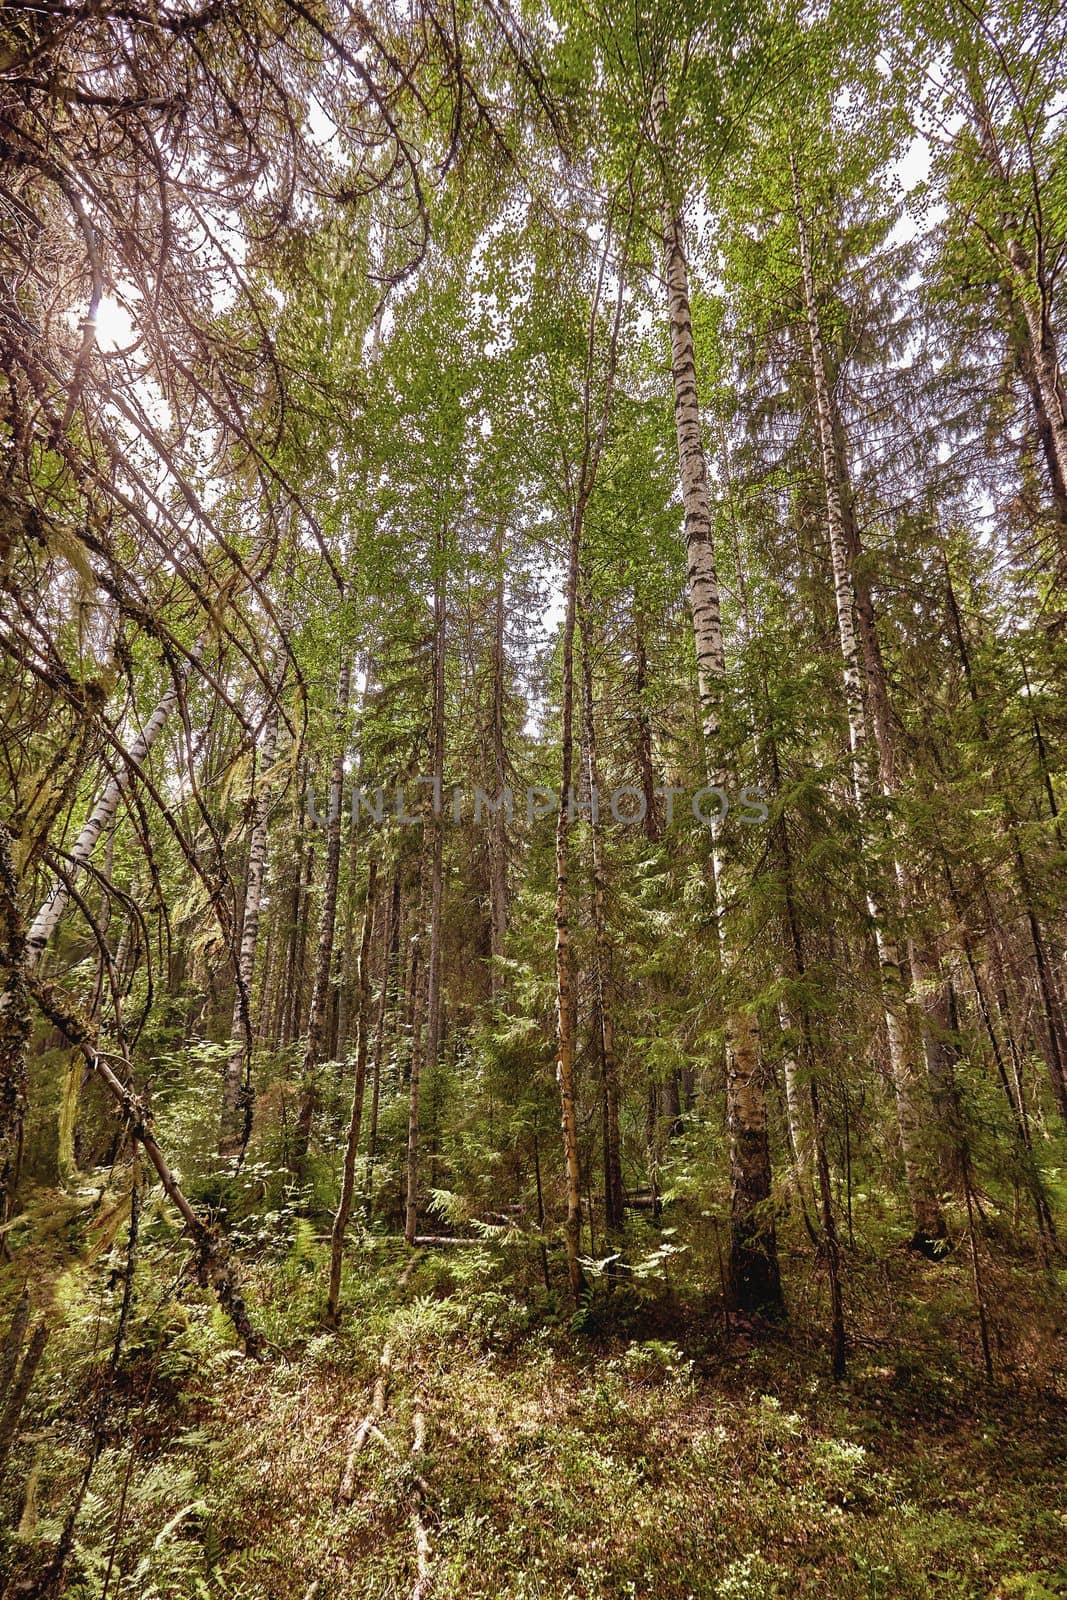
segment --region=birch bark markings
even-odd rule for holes
[[[1059,522],[1064,523],[1064,506],[1067,501],[1067,401],[1055,332],[1050,317],[1051,291],[1041,256],[1040,240],[1037,261],[1022,241],[1009,214],[1002,215],[1003,248],[1014,297],[1022,310],[1027,334],[1030,385],[1039,431],[1049,471],[1054,505]],[[1007,188],[1008,175],[985,95],[975,70],[966,72],[971,114],[982,156],[993,179]],[[987,231],[986,242],[995,249],[993,242]]]
[[[22,1165],[23,1128],[27,1096],[26,1047],[32,1031],[25,981],[25,929],[18,907],[18,880],[12,859],[11,836],[7,826],[0,821],[0,969],[4,973],[0,983],[0,1224],[7,1221]]]
[[[237,1157],[245,1142],[245,1127],[251,1107],[242,1108],[242,1077],[249,1079],[253,1046],[252,991],[267,854],[267,824],[270,804],[269,781],[275,759],[279,719],[279,680],[265,723],[259,753],[259,780],[252,797],[250,835],[243,920],[236,976],[236,988],[231,1029],[231,1051],[224,1069],[219,1145],[219,1156],[226,1159]]]
[[[409,1089],[409,1112],[406,1169],[405,1238],[409,1246],[415,1243],[418,1211],[418,1174],[421,1072],[425,1063],[433,1071],[437,1064],[440,1042],[441,1006],[441,926],[443,875],[443,834],[442,819],[444,754],[446,612],[443,540],[438,543],[434,595],[434,653],[432,721],[433,772],[428,821],[431,868],[429,945],[426,980],[427,1043],[424,1063],[417,1036],[413,1040]]]
[[[609,342],[601,412],[595,431],[592,424],[592,386],[597,323],[611,236],[610,226],[605,232],[594,297],[590,311],[583,392],[583,448],[576,474],[564,460],[571,508],[567,554],[566,605],[563,632],[561,719],[561,785],[556,831],[556,947],[557,1082],[559,1087],[565,1164],[566,1213],[565,1234],[569,1287],[576,1301],[586,1284],[580,1263],[581,1177],[577,1119],[575,1061],[576,1006],[569,880],[569,834],[574,761],[574,646],[582,539],[587,505],[595,484],[612,405],[625,286],[629,235],[628,231],[618,267],[618,287]]]
[[[790,157],[794,209],[798,228],[804,305],[810,343],[812,376],[831,559],[849,740],[851,780],[866,856],[873,841],[871,754],[868,741],[862,656],[854,620],[852,568],[840,494],[831,405],[806,222],[795,159]],[[913,1244],[928,1250],[945,1237],[945,1226],[930,1179],[923,1139],[920,1092],[912,1054],[905,982],[896,943],[887,925],[886,911],[874,884],[874,871],[869,858],[866,865],[868,907],[874,928],[892,1078],[906,1182],[915,1226]]]
[[[377,900],[377,862],[372,858],[368,867],[368,881],[358,959],[356,1031],[356,1055],[352,1098],[342,1173],[342,1186],[331,1234],[331,1260],[326,1320],[330,1326],[336,1322],[340,1288],[344,1238],[351,1210],[365,1090],[368,1049],[370,977],[369,970],[370,947]]]
[[[303,1078],[291,1162],[294,1171],[301,1171],[308,1151],[317,1097],[315,1074],[320,1058],[328,1002],[335,928],[340,859],[345,746],[351,670],[349,661],[345,660],[340,669],[334,720],[334,747],[331,770],[327,824],[327,842],[322,905],[311,1001],[303,1066]]]
[[[504,530],[502,526],[497,531],[494,555],[497,567],[494,600],[492,656],[492,756],[495,788],[494,793],[498,800],[506,787],[505,716],[505,553]],[[507,822],[503,807],[498,805],[493,813],[489,844],[490,856],[490,919],[491,959],[490,982],[494,1006],[500,1004],[504,991],[503,973],[500,964],[505,952],[508,920],[507,888],[508,872]]]
[[[614,1039],[614,997],[612,977],[612,954],[606,907],[607,878],[602,825],[598,806],[594,806],[590,818],[592,866],[592,916],[594,936],[597,1027],[603,1091],[603,1151],[605,1194],[605,1225],[610,1230],[620,1230],[624,1221],[624,1198],[620,1135],[620,1089]],[[586,773],[590,797],[601,793],[597,752],[591,652],[592,630],[584,597],[581,609],[583,742],[585,747]]]
[[[566,1199],[565,1235],[569,1288],[576,1301],[586,1286],[580,1263],[581,1194],[575,1084],[575,1000],[570,927],[569,883],[569,817],[567,799],[571,790],[573,773],[573,661],[577,576],[585,495],[581,495],[572,518],[568,552],[566,603],[563,638],[561,728],[561,802],[558,809],[556,832],[556,953],[557,1077],[561,1100],[561,1123],[564,1147]]]
[[[669,179],[665,182],[665,267],[675,403],[675,417],[687,557],[687,584],[695,643],[706,764],[711,784],[727,787],[728,774],[721,747],[721,717],[726,668],[708,478],[700,422],[683,219],[670,194]],[[727,1115],[730,1139],[731,1191],[730,1281],[732,1298],[737,1309],[779,1312],[783,1309],[771,1199],[771,1174],[765,1090],[760,1055],[758,1022],[753,1013],[734,1005],[727,1020]],[[736,983],[738,974],[725,914],[728,900],[719,824],[712,827],[711,866],[724,974]],[[662,84],[657,90],[652,110],[659,140],[668,103]],[[664,151],[665,178],[671,171]]]

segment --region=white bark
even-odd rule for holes
[[[250,834],[241,940],[238,958],[236,990],[231,1028],[231,1050],[224,1071],[219,1153],[223,1158],[237,1154],[242,1144],[241,1083],[253,1046],[252,1013],[252,990],[267,854],[267,824],[270,800],[269,782],[275,760],[279,719],[278,693],[281,686],[279,681],[265,722],[258,757],[260,771],[252,799]]]
[[[665,210],[665,277],[668,301],[677,442],[687,556],[687,583],[694,634],[707,768],[711,784],[727,787],[729,775],[721,741],[721,711],[726,668],[707,470],[700,426],[695,358],[682,218],[667,194]],[[768,1211],[771,1178],[758,1023],[753,1013],[737,1008],[727,1019],[727,1110],[731,1149],[731,1275],[734,1299],[742,1309],[780,1306],[780,1289],[774,1230]],[[723,913],[725,902],[719,825],[713,825],[711,857],[721,953],[727,972],[732,957]],[[658,136],[666,111],[666,91],[658,87],[652,109]]]
[[[804,301],[810,344],[813,382],[848,727],[852,786],[867,854],[872,835],[872,777],[864,697],[862,657],[854,619],[852,574],[835,457],[831,405],[806,223],[795,164],[791,162],[794,204],[799,236]],[[891,1079],[893,1084],[906,1181],[918,1234],[934,1239],[944,1234],[944,1228],[930,1184],[922,1141],[922,1125],[917,1077],[909,1033],[905,984],[897,946],[869,871],[867,887],[868,907],[873,924],[880,970]]]

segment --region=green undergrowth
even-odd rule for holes
[[[721,1308],[684,1284],[599,1283],[579,1316],[539,1285],[536,1261],[489,1246],[422,1252],[411,1269],[395,1244],[364,1249],[347,1264],[342,1325],[336,1335],[322,1330],[326,1243],[302,1222],[249,1269],[245,1288],[274,1349],[262,1366],[241,1357],[221,1314],[184,1274],[178,1242],[148,1213],[127,1338],[104,1409],[123,1235],[57,1279],[57,1327],[3,1488],[8,1596],[37,1593],[97,1429],[101,1447],[76,1528],[66,1593],[83,1600],[391,1600],[412,1595],[415,1579],[413,1430],[416,1407],[426,1414],[426,1449],[418,1465],[433,1553],[431,1594],[441,1600],[754,1600],[799,1596],[891,1600],[928,1595],[1036,1600],[1067,1594],[1067,1513],[1061,1496],[1064,1374],[1057,1351],[1063,1292],[1028,1258],[998,1262],[992,1308],[996,1380],[987,1384],[978,1358],[967,1259],[925,1264],[901,1251],[849,1263],[850,1375],[840,1386],[828,1379],[817,1261],[799,1251],[787,1259],[792,1320],[786,1328],[725,1327]],[[356,1463],[352,1503],[338,1497],[345,1460],[389,1343],[393,1372],[385,1412]]]

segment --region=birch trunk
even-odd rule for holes
[[[569,831],[574,769],[574,646],[582,537],[587,504],[595,483],[612,406],[625,285],[629,232],[622,248],[622,259],[617,268],[618,286],[603,387],[603,401],[596,429],[592,425],[592,389],[597,321],[611,235],[606,231],[590,315],[583,394],[583,448],[578,470],[573,476],[565,456],[565,468],[571,502],[563,641],[561,725],[561,788],[556,830],[556,947],[557,1082],[559,1087],[565,1164],[566,1211],[565,1234],[569,1287],[576,1302],[584,1291],[585,1281],[580,1262],[581,1204],[581,1170],[577,1120],[575,1056],[576,1002],[569,880]]]
[[[398,980],[396,970],[399,946],[400,914],[400,872],[395,869],[388,906],[383,946],[381,989],[378,1004],[373,1062],[368,1136],[365,1205],[369,1216],[373,1198],[374,1164],[377,1152],[378,1127],[382,1072],[387,1016],[391,998],[395,1015],[398,1009]]]
[[[1028,380],[1035,408],[1036,419],[1049,471],[1054,502],[1060,523],[1067,498],[1067,401],[1055,332],[1050,317],[1051,292],[1043,269],[1034,259],[1022,241],[1012,219],[1006,215],[1002,219],[1004,253],[1009,263],[1013,294],[1022,311],[1026,330],[1029,362]],[[1008,180],[1001,151],[982,87],[973,71],[967,74],[972,116],[983,156],[994,178],[1005,185]]]
[[[505,721],[505,590],[504,535],[501,527],[498,536],[496,553],[497,571],[495,590],[492,659],[492,754],[496,809],[493,813],[490,840],[490,906],[491,992],[494,1008],[500,1004],[504,988],[504,976],[501,965],[506,945],[508,917],[507,890],[507,822],[501,800],[506,784]]]
[[[408,1120],[405,1177],[405,1240],[412,1245],[417,1232],[418,1146],[423,1038],[423,1013],[426,984],[423,970],[422,949],[423,927],[425,915],[425,873],[420,865],[415,916],[415,931],[411,947],[409,1005],[410,1027],[410,1045],[408,1063]]]
[[[352,979],[351,960],[355,921],[357,864],[358,860],[358,831],[354,817],[349,824],[348,860],[345,910],[339,958],[336,962],[335,980],[337,988],[336,1027],[334,1059],[345,1062],[351,1025],[351,994]],[[356,783],[360,779],[357,771]]]
[[[291,1158],[292,1170],[301,1174],[306,1160],[317,1101],[316,1071],[320,1059],[330,988],[341,850],[345,740],[350,684],[350,664],[346,659],[340,670],[334,721],[334,749],[331,771],[327,825],[327,842],[320,923],[304,1057],[302,1085]]]
[[[443,835],[442,818],[444,759],[446,612],[444,562],[444,543],[438,542],[434,596],[434,661],[432,715],[432,791],[428,810],[429,848],[431,867],[429,946],[427,968],[427,1044],[425,1062],[432,1074],[438,1065],[441,1023],[441,926],[443,875]],[[422,1060],[413,1053],[410,1093],[406,1184],[405,1237],[409,1246],[415,1242],[418,1215],[419,1101]]]
[[[12,859],[10,832],[0,821],[0,972],[0,1084],[0,1225],[8,1220],[21,1169],[27,1089],[26,1049],[32,1029],[25,980],[25,930],[18,906],[18,882]]]
[[[648,842],[657,842],[661,836],[652,753],[652,729],[645,701],[645,694],[648,678],[648,664],[642,616],[639,609],[635,605],[634,618],[634,689],[637,759],[641,787],[645,804],[643,827]]]
[[[701,434],[683,219],[667,192],[665,196],[665,277],[668,301],[677,441],[687,557],[687,584],[694,634],[708,782],[725,788],[728,774],[721,747],[721,711],[726,669],[706,462]],[[730,1289],[737,1310],[780,1313],[783,1308],[771,1198],[771,1172],[765,1092],[756,1015],[735,1005],[727,1020],[727,1114],[730,1138],[731,1198]],[[711,873],[724,975],[735,985],[739,976],[724,915],[727,899],[720,843],[721,823],[712,829]],[[654,114],[658,134],[667,108],[663,86],[656,91]]]
[[[369,862],[367,889],[358,959],[356,1029],[356,1054],[352,1097],[342,1175],[342,1186],[331,1235],[331,1260],[326,1320],[332,1326],[336,1321],[340,1288],[344,1238],[350,1215],[365,1093],[369,1012],[369,955],[377,898],[377,862],[373,859]]]
[[[597,1027],[603,1094],[603,1153],[605,1196],[605,1224],[609,1231],[621,1230],[624,1220],[624,1198],[620,1138],[620,1090],[614,1039],[614,1002],[611,943],[608,931],[606,900],[606,867],[602,824],[597,799],[600,793],[591,657],[592,631],[584,598],[581,608],[583,741],[585,748],[587,783],[592,804],[590,819],[592,863],[592,915],[594,939]]]
[[[783,1059],[786,1111],[790,1143],[792,1151],[796,1188],[803,1201],[809,1196],[811,1175],[811,1136],[804,1112],[800,1079],[800,1071],[794,1049],[789,1047]],[[783,999],[779,1004],[779,1018],[784,1036],[788,1038],[796,1033],[796,1023],[788,1005]]]
[[[999,798],[999,829],[1009,844],[1015,886],[1025,914],[1044,1015],[1044,1026],[1039,1035],[1039,1048],[1046,1061],[1052,1089],[1062,1118],[1067,1126],[1067,1019],[1054,965],[1050,957],[1043,928],[1035,904],[1035,898],[1015,812],[1008,798],[1002,794]],[[970,698],[983,739],[989,742],[990,734],[975,681],[959,608],[947,560],[945,574],[948,610]]]
[[[575,1082],[575,997],[570,922],[569,879],[569,803],[573,774],[573,663],[577,578],[584,501],[580,499],[572,518],[568,556],[566,602],[563,635],[561,730],[561,788],[556,830],[556,953],[557,1081],[559,1087],[565,1166],[566,1200],[565,1236],[569,1287],[576,1301],[586,1286],[580,1263],[581,1197]]]
[[[244,910],[236,977],[236,989],[231,1030],[231,1050],[224,1069],[219,1145],[219,1156],[228,1160],[238,1155],[246,1143],[251,1113],[251,1063],[254,1039],[252,1017],[252,991],[266,863],[268,818],[270,806],[270,780],[275,760],[279,719],[280,680],[264,724],[260,750],[258,781],[253,789]]]
[[[872,791],[862,658],[853,615],[852,573],[840,495],[825,358],[816,304],[813,271],[796,166],[791,157],[793,196],[799,236],[804,303],[809,335],[814,392],[848,726],[852,788],[866,846],[873,836]],[[911,1045],[904,975],[884,905],[869,871],[867,895],[879,962],[890,1066],[907,1188],[914,1222],[913,1245],[932,1251],[946,1230],[930,1177],[923,1141],[923,1117],[919,1085]]]
[[[597,322],[611,236],[610,228],[605,234],[589,322],[583,390],[583,431],[581,459],[574,474],[564,451],[564,467],[570,501],[570,525],[567,551],[566,602],[563,630],[561,717],[561,783],[556,830],[556,967],[557,1081],[560,1093],[561,1121],[564,1148],[566,1205],[565,1235],[569,1288],[576,1302],[584,1291],[585,1281],[580,1262],[581,1205],[581,1170],[577,1120],[575,1055],[576,1001],[569,879],[569,835],[574,769],[574,647],[582,537],[587,504],[595,483],[612,407],[626,276],[629,231],[623,244],[617,272],[618,287],[603,383],[603,402],[595,430],[592,421],[592,391]]]
[[[804,1118],[800,1108],[799,1086],[794,1075],[793,1091],[797,1097],[796,1114],[806,1164],[814,1157],[816,1191],[829,1284],[831,1320],[831,1369],[835,1379],[841,1379],[846,1372],[847,1344],[840,1262],[840,1251],[834,1207],[824,1119],[816,1063],[817,1059],[810,1014],[802,1008],[799,1033],[804,1073],[807,1081],[810,1118]],[[781,828],[781,842],[784,889],[785,930],[794,977],[802,983],[807,972],[803,935],[796,905],[793,868],[787,830]],[[776,788],[780,779],[776,750],[774,758]],[[788,1009],[783,1007],[783,1020],[790,1021]]]

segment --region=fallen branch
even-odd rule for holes
[[[339,1490],[339,1497],[343,1503],[351,1503],[355,1496],[355,1478],[358,1458],[371,1436],[383,1437],[378,1426],[385,1412],[391,1375],[393,1350],[392,1340],[387,1340],[381,1352],[378,1375],[375,1384],[369,1409],[357,1428],[347,1459]],[[418,1257],[412,1254],[398,1280],[397,1287],[402,1288],[406,1285]]]
[[[43,1319],[36,1324],[23,1351],[23,1343],[29,1315],[29,1292],[25,1289],[16,1308],[4,1345],[0,1384],[0,1475],[4,1469],[10,1448],[16,1436],[20,1419],[42,1354],[49,1335],[49,1328]]]
[[[233,1277],[227,1245],[212,1226],[193,1209],[152,1133],[150,1113],[143,1099],[122,1083],[99,1052],[97,1029],[50,985],[29,974],[26,987],[46,1017],[67,1036],[123,1111],[132,1134],[148,1155],[166,1194],[182,1216],[196,1249],[199,1282],[211,1286],[238,1334],[246,1354],[256,1360],[263,1360],[265,1339],[254,1327]]]
[[[424,1600],[430,1589],[433,1550],[426,1516],[428,1497],[425,1481],[415,1469],[411,1496],[412,1512],[412,1523],[416,1546],[417,1578],[411,1594],[411,1600]],[[412,1463],[416,1470],[419,1458],[424,1454],[426,1423],[423,1398],[419,1395],[416,1399],[413,1421]]]
[[[350,1503],[355,1497],[355,1476],[357,1459],[371,1434],[378,1432],[377,1425],[384,1413],[388,1394],[392,1360],[392,1343],[388,1340],[381,1353],[378,1375],[373,1392],[370,1409],[358,1426],[346,1463],[339,1491],[339,1497],[345,1503]]]
[[[490,1237],[416,1235],[412,1244],[417,1248],[435,1248],[453,1246],[483,1246],[487,1244],[497,1242]]]

